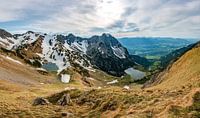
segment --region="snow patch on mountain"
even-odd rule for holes
[[[36,68],[36,70],[41,71],[47,72],[47,70],[43,68]]]
[[[110,82],[107,82],[108,86],[110,84],[112,84],[118,83],[118,80],[114,80]]]
[[[113,51],[113,52],[117,57],[121,59],[126,58],[124,50],[122,48],[114,46],[115,47],[111,47]]]
[[[85,40],[81,42],[75,42],[71,44],[71,47],[76,50],[83,52],[85,55],[87,50],[88,44],[86,40]]]
[[[0,45],[1,45],[6,48],[6,49],[11,50],[14,45],[15,45],[15,41],[17,41],[13,38],[9,37],[5,39],[4,39],[0,37]]]
[[[8,33],[7,35],[2,35],[0,39],[0,46],[5,47],[10,50],[18,49],[19,53],[26,58],[32,62],[32,63],[36,61],[41,64],[38,65],[41,66],[50,63],[57,65],[56,70],[59,74],[62,70],[67,68],[74,64],[78,64],[84,68],[90,71],[94,71],[93,66],[99,68],[109,73],[115,75],[120,76],[122,75],[126,65],[124,59],[124,58],[128,58],[128,54],[126,50],[120,44],[116,39],[109,34],[104,34],[101,36],[94,36],[90,38],[85,38],[77,37],[72,34],[70,34],[67,36],[56,34],[50,34],[38,33],[30,31],[23,34],[18,34],[12,35]],[[107,60],[107,58],[113,58],[113,60]],[[120,66],[119,69],[116,69],[115,66]],[[49,70],[47,65],[45,69]],[[130,60],[128,63],[133,64]],[[114,58],[118,57],[119,59]],[[102,63],[98,62],[101,61]]]
[[[28,44],[30,44],[34,42],[39,38],[40,34],[37,34],[33,32],[28,32],[20,36],[18,36],[16,41],[15,45]]]
[[[2,56],[2,55],[0,56],[11,61],[18,64],[23,65],[23,63],[8,56]]]
[[[69,83],[70,79],[70,75],[66,74],[61,74],[61,82],[65,83]]]
[[[65,41],[64,46],[66,50],[73,51],[73,50],[69,44],[68,45],[67,41]]]
[[[123,88],[127,90],[129,90],[131,88],[127,85],[126,84]]]
[[[58,42],[57,40],[56,42],[56,37],[55,35],[51,36],[52,35],[46,35],[44,38],[42,45],[43,52],[42,50],[43,56],[43,60],[45,60],[52,63],[55,63],[59,69],[56,71],[59,73],[64,69],[70,66],[70,64],[66,56],[65,57],[65,52],[63,51],[62,53],[60,50],[60,46],[61,46],[63,45],[59,45]],[[68,49],[68,47],[64,47],[67,49]]]

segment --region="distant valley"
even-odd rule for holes
[[[190,44],[195,43],[195,40],[186,39],[176,38],[172,38],[150,37],[128,37],[126,38],[120,38],[118,39],[121,44],[128,49],[129,53],[133,55],[138,55],[142,57],[144,57],[148,59],[158,59],[161,57],[166,55],[175,50],[186,46]]]

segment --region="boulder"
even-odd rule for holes
[[[44,98],[39,97],[35,99],[33,103],[34,106],[41,105],[48,105],[49,103],[49,101],[48,100]]]
[[[62,112],[61,115],[61,117],[72,118],[74,118],[74,115],[72,113],[66,112]]]
[[[69,94],[65,94],[58,100],[57,104],[63,106],[72,104],[71,103],[71,99]]]

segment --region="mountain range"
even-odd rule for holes
[[[83,67],[87,70],[91,70],[92,68],[96,68],[116,76],[120,76],[124,75],[124,70],[128,68],[133,66],[135,63],[129,54],[126,48],[121,45],[118,40],[109,34],[103,34],[100,36],[93,36],[89,38],[84,38],[78,37],[72,34],[66,36],[62,35],[51,35],[43,33],[40,33],[29,31],[23,34],[14,34],[14,35],[2,29],[0,31],[0,46],[8,50],[15,51],[17,55],[25,60],[26,62],[39,67],[47,67],[54,65],[53,70],[60,72],[64,69],[74,64],[75,63]],[[47,70],[50,69],[51,68],[46,68]]]

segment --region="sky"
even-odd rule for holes
[[[23,33],[29,30],[38,32],[55,33],[73,33],[77,35],[84,36],[89,36],[104,33],[109,33],[117,37],[134,37],[138,36],[155,37],[175,37],[200,38],[200,0],[0,0],[0,28],[6,29],[10,32],[15,33]]]

